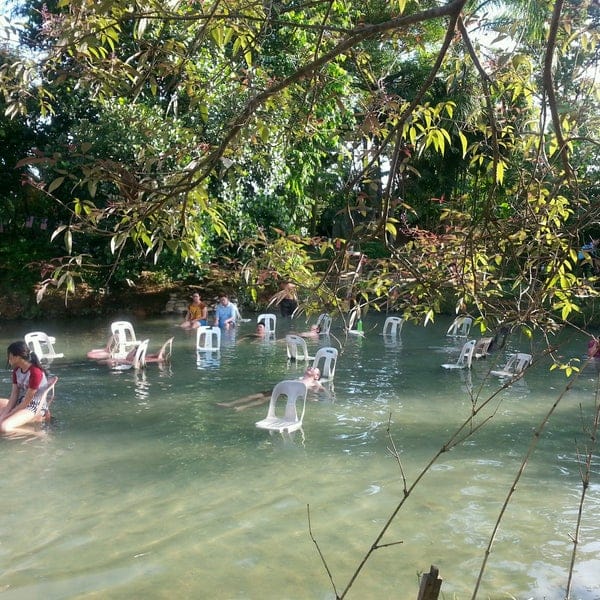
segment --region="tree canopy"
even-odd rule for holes
[[[307,302],[345,311],[349,297],[372,306],[398,288],[397,309],[416,319],[433,318],[447,300],[479,317],[484,329],[501,321],[548,329],[578,313],[582,298],[595,295],[594,279],[583,278],[578,249],[600,233],[598,222],[598,7],[591,2],[382,2],[259,3],[210,1],[59,1],[45,2],[15,2],[3,49],[0,75],[6,131],[20,123],[37,137],[17,150],[4,148],[5,161],[17,166],[14,177],[31,181],[40,203],[54,202],[54,240],[66,249],[46,265],[45,282],[73,288],[78,278],[115,278],[125,257],[130,275],[149,264],[198,273],[212,260],[233,260],[244,274],[250,297],[277,279],[292,279],[306,291]],[[343,281],[350,250],[363,252],[367,262],[351,288]]]

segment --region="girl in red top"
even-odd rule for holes
[[[38,407],[48,383],[45,371],[41,365],[35,353],[31,352],[25,341],[18,341],[9,345],[7,351],[9,364],[13,370],[12,375],[12,390],[9,398],[0,398],[0,431],[5,432],[12,431],[34,420],[38,411]],[[41,407],[42,411],[48,407]]]

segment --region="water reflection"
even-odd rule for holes
[[[402,340],[400,336],[384,335],[382,336],[384,347],[388,350],[400,350],[402,347]]]
[[[214,351],[212,352],[208,351],[198,351],[196,355],[196,364],[198,369],[219,369],[221,362],[220,351]]]

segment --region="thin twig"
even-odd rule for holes
[[[310,514],[310,505],[307,504],[307,516],[310,536],[317,549],[319,555],[326,571],[330,580],[337,599],[339,598],[333,577],[325,558],[322,552],[316,539],[313,534],[312,530]]]
[[[566,600],[570,598],[572,582],[577,550],[579,543],[579,535],[581,528],[581,524],[583,513],[583,508],[587,492],[589,488],[592,463],[596,446],[598,432],[600,425],[600,373],[598,373],[596,381],[596,386],[594,402],[594,417],[591,429],[588,433],[590,440],[585,461],[582,467],[580,462],[580,468],[582,483],[582,489],[579,504],[575,532],[572,537],[573,545],[565,595]],[[584,434],[586,428],[584,422]]]
[[[480,570],[472,595],[472,600],[476,599],[493,545],[508,506],[514,495],[518,484],[537,445],[551,417],[562,400],[571,389],[582,373],[578,372],[567,384],[562,392],[551,406],[534,432],[532,439],[506,497],[503,503],[489,539],[484,555]]]

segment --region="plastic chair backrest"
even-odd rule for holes
[[[145,339],[136,346],[134,358],[132,362],[132,365],[134,369],[144,368],[146,364],[145,359],[147,348],[149,343],[149,339]]]
[[[59,358],[63,357],[64,354],[55,352],[53,344],[56,341],[54,337],[48,336],[45,332],[38,331],[25,334],[24,340],[30,350],[36,354],[39,360]]]
[[[404,321],[404,319],[399,317],[389,316],[391,317],[387,317],[384,323],[382,335],[386,335],[395,336],[400,335]]]
[[[59,377],[53,376],[48,378],[46,387],[42,393],[39,401],[37,405],[35,416],[39,419],[40,413],[45,409],[49,409],[50,405],[53,403],[55,395],[55,386]],[[44,419],[49,419],[49,413],[47,413]]]
[[[457,365],[466,367],[467,368],[471,368],[472,362],[476,341],[474,340],[470,340],[463,345],[461,352],[457,361]]]
[[[510,355],[505,365],[499,370],[492,370],[491,374],[502,377],[514,377],[524,371],[532,362],[532,355],[525,353],[515,353]]]
[[[48,407],[53,403],[55,395],[55,386],[59,378],[56,376],[51,376],[48,380],[48,386],[44,392],[44,396],[46,403]]]
[[[312,368],[316,367],[320,369],[321,375],[321,380],[332,380],[334,377],[338,352],[336,348],[330,347],[321,347],[317,352],[313,360]],[[323,362],[322,366],[319,365]]]
[[[307,389],[306,385],[302,382],[298,380],[286,380],[278,383],[273,389],[266,418],[260,421],[256,422],[256,427],[278,431],[286,431],[290,432],[299,429],[302,425],[306,405]],[[277,405],[278,401],[281,397],[285,397],[286,401],[283,415],[278,417]],[[301,399],[303,403],[300,415],[298,417],[297,403]]]
[[[465,337],[469,334],[472,323],[472,317],[461,316],[457,317],[449,328],[446,335],[450,336],[461,337]]]
[[[328,314],[324,313],[319,315],[315,326],[319,327],[319,333],[323,335],[329,335],[332,319]]]
[[[516,375],[520,373],[531,364],[532,358],[531,354],[523,353],[514,353],[509,359],[503,369],[505,371]]]
[[[238,323],[242,321],[243,321],[241,313],[238,306],[236,302],[230,302],[230,303],[233,307],[234,318],[237,324]]]
[[[136,339],[136,335],[132,324],[127,321],[116,321],[111,324],[111,333],[116,337],[117,343],[117,348],[115,354],[116,357],[120,357],[122,358],[126,356],[131,348],[137,346],[138,342]]]
[[[268,334],[274,334],[276,329],[276,322],[277,318],[275,314],[271,313],[266,313],[258,315],[257,319],[257,323],[263,321],[265,328],[265,332]]]
[[[302,360],[306,361],[310,360],[306,342],[302,337],[294,334],[289,334],[285,336],[288,359],[298,361]]]
[[[170,362],[172,354],[172,346],[174,337],[170,337],[172,338],[167,339],[160,349],[157,358],[159,362]]]
[[[199,351],[216,351],[220,350],[221,338],[221,330],[219,327],[201,326],[196,331],[196,349]]]
[[[485,358],[489,354],[490,350],[490,346],[493,340],[493,337],[485,337],[479,339],[476,344],[474,350],[473,354],[475,358]]]
[[[170,362],[171,357],[172,353],[173,336],[164,342],[157,354],[146,355],[146,363],[166,363]]]

